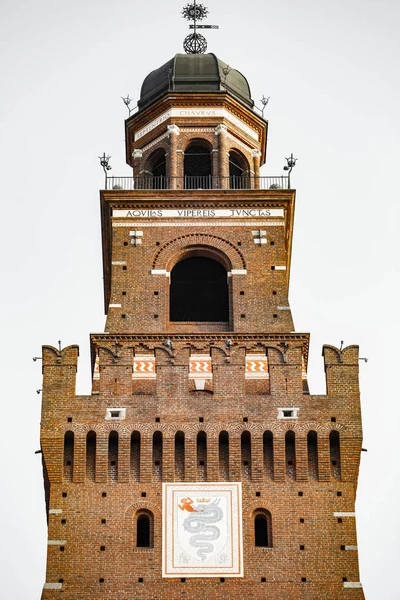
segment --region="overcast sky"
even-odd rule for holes
[[[309,374],[311,393],[325,392],[321,345],[360,344],[360,355],[370,361],[360,363],[364,437],[357,507],[361,577],[367,600],[399,600],[399,464],[397,432],[399,354],[397,350],[399,291],[399,188],[397,175],[399,159],[399,3],[395,0],[330,0],[227,2],[210,0],[208,23],[220,24],[220,30],[207,33],[209,50],[247,76],[256,103],[264,94],[271,97],[265,115],[269,121],[268,159],[262,174],[279,175],[291,151],[299,159],[292,178],[297,194],[290,300],[297,331],[311,331]],[[130,174],[124,162],[124,122],[127,112],[120,97],[129,93],[136,102],[144,76],[182,50],[182,40],[189,30],[180,13],[184,2],[173,0],[152,3],[44,0],[3,0],[1,5],[0,42],[2,49],[0,111],[1,133],[1,223],[2,343],[1,347],[2,387],[1,567],[2,596],[8,600],[39,600],[45,579],[46,527],[40,455],[33,454],[39,447],[41,364],[31,359],[41,354],[41,344],[80,344],[78,393],[90,394],[89,333],[104,330],[99,205],[98,191],[104,180],[97,158],[104,150],[110,155],[114,174]]]

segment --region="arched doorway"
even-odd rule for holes
[[[229,322],[229,314],[227,271],[219,262],[211,258],[203,256],[193,256],[182,260],[175,265],[171,272],[170,299],[170,321],[196,321]]]

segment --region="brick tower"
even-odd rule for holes
[[[286,177],[260,177],[260,167],[266,159],[267,122],[255,112],[246,78],[211,54],[180,54],[147,76],[143,84],[137,112],[126,121],[126,158],[134,173],[130,178],[107,177],[101,200],[106,332],[91,335],[93,383],[91,396],[75,396],[78,347],[43,347],[43,401],[41,438],[49,531],[46,581],[41,599],[97,600],[204,598],[215,599],[364,599],[359,578],[354,506],[362,438],[358,377],[358,347],[323,346],[327,395],[309,395],[307,382],[308,334],[295,332],[288,297],[295,193]]]

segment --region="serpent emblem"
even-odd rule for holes
[[[214,548],[212,542],[220,537],[220,531],[218,527],[212,524],[221,520],[223,516],[223,511],[218,505],[220,499],[219,499],[208,505],[197,505],[193,506],[194,512],[187,516],[183,522],[183,526],[186,531],[192,534],[189,540],[189,544],[197,549],[197,554],[203,561],[207,558],[207,554],[211,553]]]

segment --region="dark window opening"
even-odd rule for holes
[[[244,431],[241,436],[241,452],[242,466],[242,474],[245,479],[251,480],[251,435],[249,431]]]
[[[64,440],[64,480],[72,481],[73,471],[74,442],[74,433],[70,431],[65,433]]]
[[[254,521],[254,542],[256,547],[272,547],[272,539],[271,516],[268,511],[263,510],[255,514]]]
[[[109,437],[108,449],[108,453],[109,467],[108,466],[109,479],[112,481],[118,481],[118,431],[111,431]]]
[[[198,141],[191,144],[186,150],[184,154],[184,177],[185,189],[208,189],[212,188],[212,165],[211,150],[207,143]]]
[[[184,476],[185,470],[184,466],[185,458],[185,445],[184,432],[180,431],[175,434],[175,481],[184,481]]]
[[[310,431],[307,436],[308,460],[308,475],[310,479],[317,480],[318,478],[318,444],[317,433],[314,431]]]
[[[140,514],[137,519],[137,547],[150,547],[150,519],[148,515],[144,514]]]
[[[153,473],[156,481],[162,481],[162,464],[163,442],[162,434],[160,431],[156,431],[153,435],[153,457],[154,469]]]
[[[263,454],[264,472],[265,476],[269,479],[273,479],[274,474],[273,461],[273,435],[271,431],[265,431],[263,435]]]
[[[250,188],[250,172],[248,163],[244,156],[243,156],[238,152],[233,150],[229,154],[229,166],[230,188],[233,189],[239,189]]]
[[[149,157],[143,177],[144,181],[139,180],[139,188],[142,182],[144,188],[155,189],[166,189],[166,155],[164,149],[158,149]]]
[[[87,433],[86,442],[86,478],[91,481],[95,481],[95,474],[96,452],[96,434],[93,430]]]
[[[170,300],[170,321],[210,321],[229,322],[227,271],[218,261],[205,257],[197,256],[182,260],[176,264],[171,273]]]
[[[207,459],[207,437],[205,431],[200,431],[197,436],[197,453],[198,475],[198,481],[207,481],[207,467],[206,463]]]
[[[131,478],[133,481],[140,482],[140,434],[138,431],[134,431],[131,436],[130,459],[130,466]]]
[[[293,431],[289,431],[286,433],[285,440],[286,460],[287,464],[286,475],[288,479],[296,480],[296,468],[295,445],[295,434]]]
[[[225,481],[229,481],[229,435],[227,431],[222,431],[219,436],[219,472],[220,480]]]
[[[331,475],[334,479],[341,480],[341,472],[340,449],[340,444],[339,431],[333,430],[330,434],[330,448],[331,470]]]

